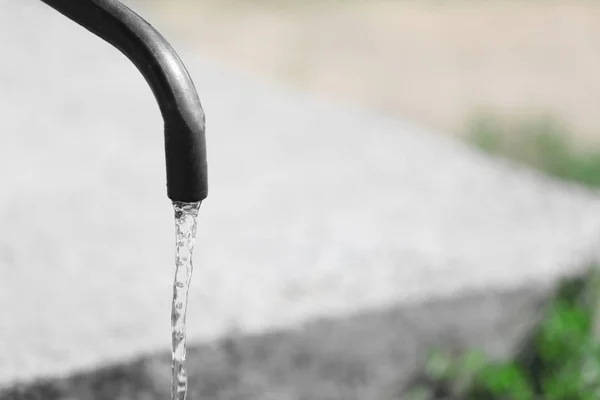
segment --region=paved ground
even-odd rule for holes
[[[197,84],[206,109],[212,191],[202,210],[188,323],[191,342],[209,341],[234,331],[254,335],[280,328],[292,329],[319,316],[344,321],[344,317],[439,298],[461,296],[474,291],[508,290],[527,284],[534,287],[573,272],[596,257],[600,227],[600,202],[597,195],[576,187],[557,183],[509,163],[489,159],[465,146],[414,126],[360,109],[338,107],[305,94],[281,89],[223,72],[176,42]],[[36,1],[8,0],[0,17],[0,46],[10,57],[0,64],[0,106],[4,133],[0,150],[0,322],[0,385],[43,376],[57,376],[166,349],[169,343],[168,322],[173,253],[171,208],[165,194],[161,123],[158,110],[141,76],[119,53]]]

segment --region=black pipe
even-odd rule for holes
[[[205,199],[208,193],[205,135],[205,116],[194,85],[183,63],[173,49],[160,33],[141,17],[117,0],[40,0],[118,49],[133,62],[149,84],[158,103],[164,122],[167,181],[168,196],[172,201],[195,202]]]

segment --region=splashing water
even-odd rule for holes
[[[171,320],[172,344],[172,400],[185,400],[187,396],[188,379],[185,366],[186,356],[186,315],[189,286],[193,269],[192,257],[197,225],[197,217],[201,202],[189,203],[173,202],[175,215],[176,237],[176,269],[173,287],[173,298]]]

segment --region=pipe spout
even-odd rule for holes
[[[205,116],[192,79],[179,57],[161,34],[142,18],[117,0],[40,0],[120,50],[139,70],[149,85],[158,103],[164,122],[167,186],[168,197],[173,201],[186,202],[199,202],[206,198],[208,192],[205,135]]]

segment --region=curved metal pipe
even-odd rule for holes
[[[208,195],[205,135],[205,116],[193,82],[181,60],[162,35],[141,17],[117,0],[40,0],[120,50],[140,71],[151,88],[160,108],[164,123],[165,146],[168,196],[172,201],[195,202],[203,200]]]

